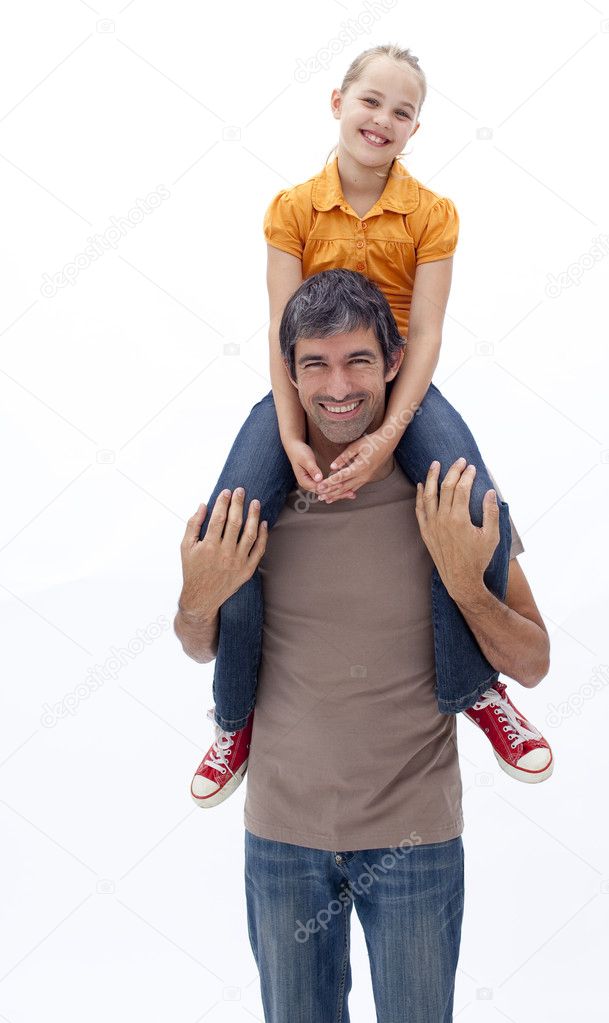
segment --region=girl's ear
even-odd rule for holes
[[[342,96],[340,90],[335,88],[332,92],[330,101],[332,114],[336,119],[340,119],[340,116],[342,104]]]

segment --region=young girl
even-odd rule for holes
[[[416,57],[392,44],[367,49],[351,63],[341,87],[332,92],[331,109],[340,126],[337,157],[314,178],[277,194],[266,211],[263,230],[268,244],[269,333],[272,391],[256,404],[237,436],[210,501],[199,539],[204,538],[215,500],[224,489],[245,488],[244,522],[250,498],[260,501],[260,517],[271,529],[295,483],[321,500],[352,499],[393,450],[398,464],[413,483],[424,482],[432,460],[441,461],[439,484],[450,466],[462,456],[477,468],[469,502],[472,521],[481,526],[483,496],[493,485],[473,437],[461,417],[430,381],[438,361],[459,221],[454,205],[413,178],[398,160],[409,138],[419,129],[418,116],[426,94],[426,80]],[[305,278],[339,266],[371,278],[386,296],[402,336],[407,338],[407,355],[389,389],[382,441],[370,456],[370,434],[349,445],[331,467],[335,471],[324,481],[306,439],[306,418],[296,390],[288,378],[279,345],[279,326],[286,303]],[[443,713],[463,712],[488,736],[499,764],[510,776],[526,782],[544,781],[554,769],[551,749],[541,734],[514,707],[434,567],[432,592],[438,709]],[[246,772],[262,643],[263,603],[259,571],[222,605],[213,688],[216,738],[192,779],[191,794],[199,806],[215,806],[235,790]],[[500,540],[484,577],[487,588],[503,601],[506,596],[511,538],[508,504],[500,500]]]

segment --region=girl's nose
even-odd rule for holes
[[[380,111],[376,113],[374,120],[380,126],[386,127],[390,122],[389,115],[388,115]]]

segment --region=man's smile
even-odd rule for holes
[[[356,416],[364,399],[359,399],[352,402],[337,404],[332,404],[319,402],[319,404],[328,418],[335,420],[347,420]]]

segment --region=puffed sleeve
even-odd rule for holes
[[[268,207],[264,216],[263,227],[264,236],[268,244],[302,259],[306,238],[304,232],[304,227],[302,211],[291,189],[284,189],[277,194]]]
[[[453,253],[457,245],[459,226],[459,218],[453,202],[447,198],[440,198],[431,208],[427,222],[423,231],[416,250],[416,264],[446,258]]]

